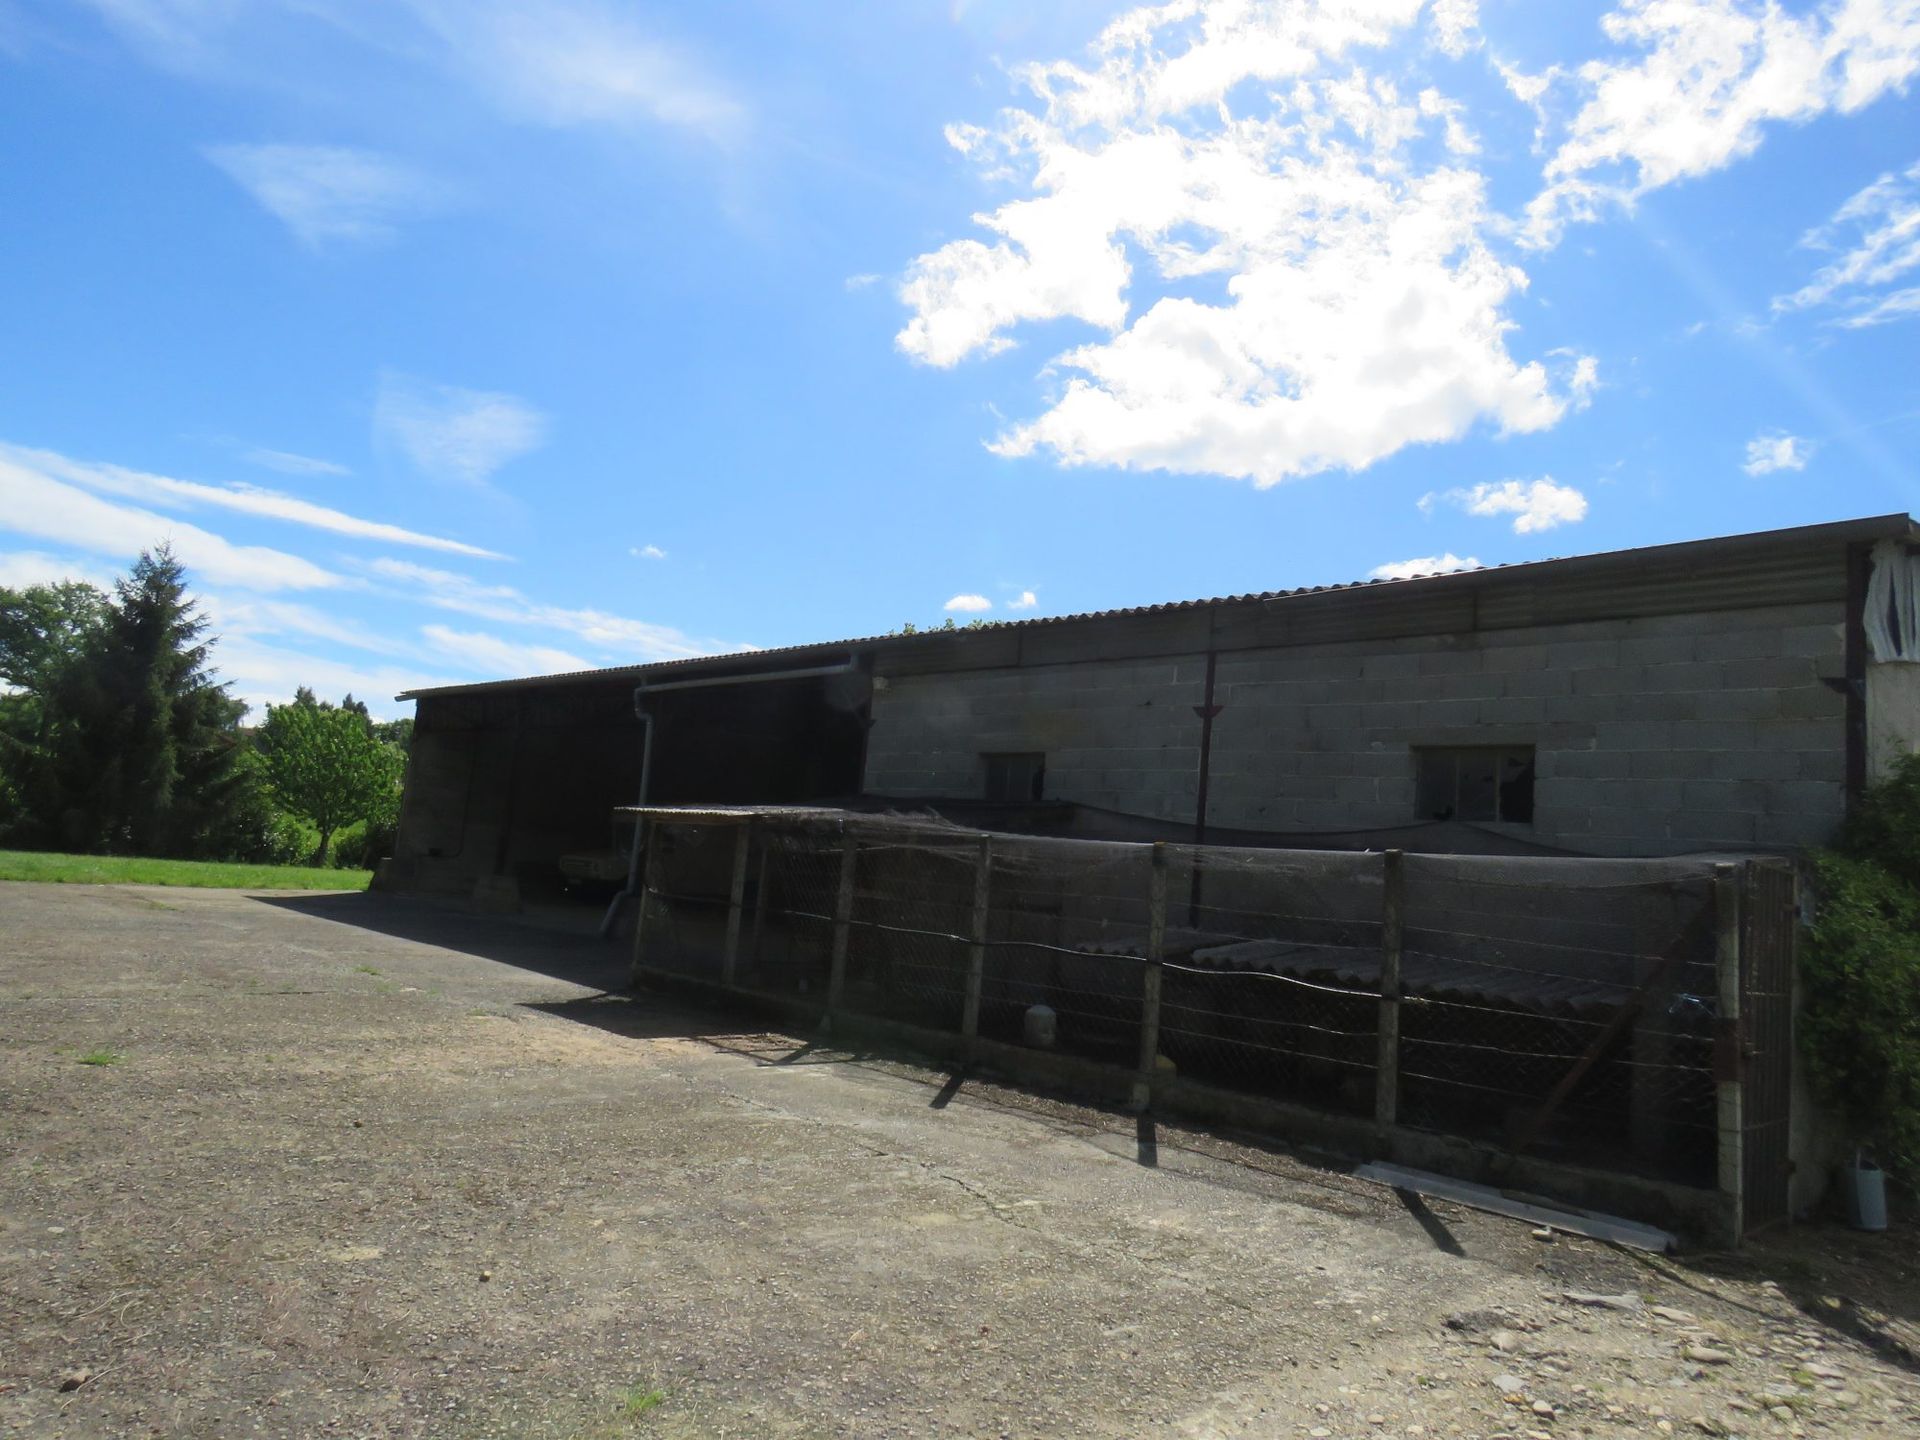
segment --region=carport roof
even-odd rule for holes
[[[1908,514],[1895,514],[1616,551],[1517,563],[1457,572],[1392,579],[1376,579],[1180,601],[1012,621],[990,622],[995,633],[1049,628],[1089,622],[1273,602],[1308,596],[1377,591],[1387,588],[1421,590],[1483,585],[1516,577],[1547,582],[1588,577],[1597,572],[1636,567],[1654,559],[1691,565],[1706,565],[1775,549],[1868,543],[1892,538],[1920,544],[1920,528]],[[423,688],[400,693],[395,700],[514,691],[571,682],[638,682],[686,674],[752,674],[761,670],[785,670],[801,663],[847,658],[851,653],[913,646],[958,632],[936,629],[907,635],[888,634],[456,685]]]

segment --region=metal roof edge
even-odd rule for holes
[[[1920,527],[1908,513],[1896,512],[1884,515],[1514,563],[1455,572],[1390,579],[1370,579],[1282,590],[1185,600],[990,623],[984,628],[994,633],[1137,616],[1388,589],[1482,586],[1516,579],[1572,576],[1630,561],[1636,565],[1662,559],[1706,561],[1731,555],[1825,543],[1850,544],[1901,538],[1920,544]],[[407,690],[393,697],[398,701],[467,694],[509,692],[563,681],[602,683],[697,667],[719,675],[752,673],[756,661],[778,661],[783,668],[798,658],[863,647],[905,648],[932,640],[949,640],[981,632],[959,628],[857,637],[584,670]]]

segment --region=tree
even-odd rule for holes
[[[60,582],[16,590],[0,586],[0,830],[10,834],[33,826],[33,817],[26,813],[25,794],[41,759],[50,721],[47,696],[60,674],[98,641],[104,627],[108,603],[104,592],[82,582]]]
[[[238,726],[246,708],[211,674],[205,621],[187,592],[184,569],[164,545],[140,557],[93,620],[84,595],[68,591],[66,620],[49,626],[29,619],[14,630],[13,663],[39,663],[41,712],[30,754],[20,761],[16,800],[32,839],[73,849],[185,857],[222,853],[256,791]]]
[[[271,706],[257,739],[273,794],[287,810],[310,821],[319,830],[319,844],[311,863],[324,866],[334,834],[345,826],[382,815],[395,804],[403,759],[399,751],[374,735],[363,707],[347,708],[316,701],[305,689],[290,704]]]

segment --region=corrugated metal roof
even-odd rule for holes
[[[1180,613],[1219,607],[1253,605],[1309,596],[1427,587],[1487,585],[1518,577],[1537,583],[1575,582],[1600,571],[1661,561],[1692,566],[1747,557],[1765,550],[1826,543],[1843,544],[1897,538],[1920,541],[1920,528],[1904,513],[1794,528],[1746,533],[1687,542],[1518,563],[1457,572],[1392,579],[1373,579],[990,623],[995,633],[1042,629],[1091,621]],[[768,661],[783,667],[801,659],[878,646],[912,646],[933,638],[972,632],[934,629],[907,634],[879,635],[484,682],[409,690],[394,697],[398,700],[511,690],[569,681],[617,682],[700,668],[746,674]]]

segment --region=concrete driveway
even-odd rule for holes
[[[828,1047],[665,999],[619,995],[622,959],[611,947],[392,898],[0,884],[0,1433],[40,1436],[1408,1436],[1914,1434],[1920,1425],[1907,1287],[1882,1311],[1827,1295],[1804,1252],[1689,1265],[1648,1259],[1382,1190],[1307,1159]],[[1626,1297],[1613,1308],[1567,1299],[1567,1291]]]

